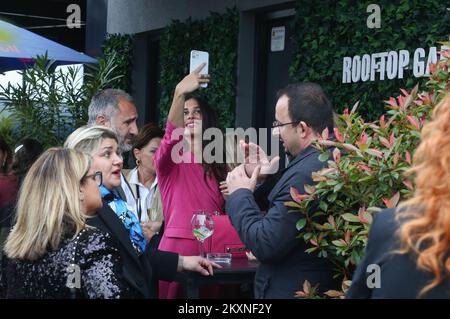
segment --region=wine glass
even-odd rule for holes
[[[193,234],[195,238],[199,241],[200,247],[200,256],[205,258],[204,249],[204,240],[212,235],[214,231],[214,221],[211,216],[207,213],[203,211],[194,212],[191,222]]]

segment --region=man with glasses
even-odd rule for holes
[[[304,185],[313,185],[311,174],[327,165],[318,159],[320,154],[311,144],[326,128],[333,133],[333,114],[331,104],[320,86],[313,83],[290,84],[278,93],[273,130],[273,134],[278,137],[290,159],[288,166],[276,174],[268,176],[264,182],[254,193],[257,178],[269,171],[273,165],[265,156],[263,151],[255,144],[243,144],[246,153],[258,151],[260,155],[260,165],[248,164],[239,166],[228,175],[227,182],[230,195],[226,204],[226,209],[241,239],[261,263],[255,277],[255,298],[293,298],[296,291],[300,290],[305,280],[309,281],[313,287],[318,285],[319,292],[337,288],[333,275],[333,266],[326,258],[320,258],[315,254],[309,254],[304,251],[311,247],[301,238],[296,238],[299,232],[296,227],[297,221],[305,215],[298,213],[289,213],[285,203],[292,200],[290,191],[293,186],[300,194],[304,194]],[[265,198],[265,202],[256,199]]]

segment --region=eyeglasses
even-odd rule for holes
[[[98,186],[102,185],[102,180],[103,180],[102,176],[102,172],[100,171],[98,171],[93,174],[89,175],[85,175],[82,180],[83,181],[89,178],[91,178],[96,182]]]
[[[297,124],[301,121],[297,121],[286,123],[281,123],[278,121],[274,121],[272,124],[272,128],[280,127],[283,126],[291,124]]]

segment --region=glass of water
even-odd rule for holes
[[[204,248],[204,240],[212,235],[214,231],[214,222],[211,216],[207,213],[203,211],[199,211],[194,213],[191,220],[192,229],[194,237],[199,241],[200,247],[199,253],[201,257],[205,257]]]

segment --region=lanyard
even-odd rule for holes
[[[136,201],[137,211],[139,222],[141,221],[141,214],[142,216],[141,209],[142,211],[140,200],[140,194],[139,185],[136,185],[136,198],[137,196]]]

